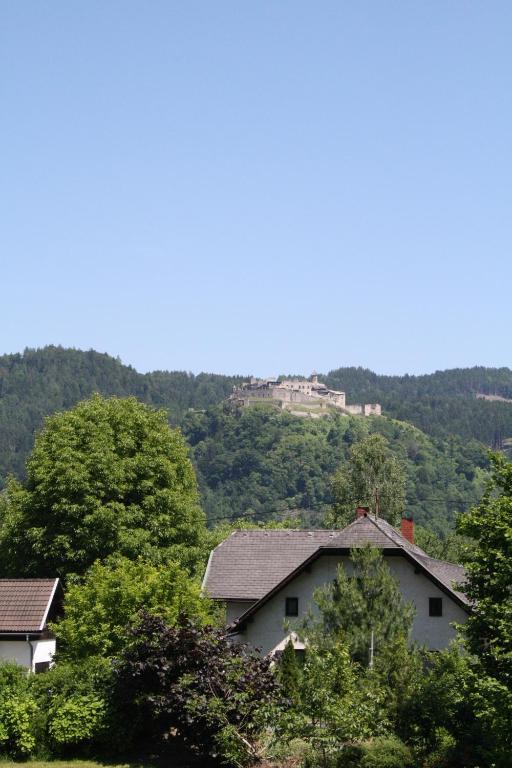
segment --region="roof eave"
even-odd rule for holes
[[[46,607],[41,623],[39,627],[39,631],[43,631],[47,620],[48,615],[54,599],[57,589],[59,585],[59,578],[56,578],[49,598]]]
[[[230,627],[233,632],[240,631],[244,623],[257,613],[259,609],[319,557],[326,554],[343,555],[350,555],[351,549],[360,547],[345,547],[337,548],[326,546],[321,546],[265,595],[239,617]],[[395,546],[378,548],[386,554],[393,556],[403,556],[411,561],[417,567],[446,594],[450,597],[462,608],[467,612],[471,611],[471,606],[463,600],[459,594],[445,584],[429,570],[408,550],[395,544]]]

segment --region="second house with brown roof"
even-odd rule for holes
[[[17,663],[32,672],[40,672],[50,668],[56,648],[55,638],[48,627],[48,623],[56,616],[61,599],[61,591],[59,579],[0,579],[0,659]]]
[[[414,529],[411,521],[403,520],[401,534],[382,518],[375,518],[359,508],[355,521],[342,530],[255,530],[235,532],[212,551],[202,586],[210,598],[226,603],[227,621],[237,638],[258,648],[266,655],[282,650],[291,634],[287,626],[299,621],[314,602],[314,593],[317,588],[333,581],[340,563],[350,572],[350,550],[369,544],[379,548],[399,584],[404,600],[413,603],[415,611],[411,640],[434,650],[444,649],[456,635],[453,623],[465,623],[470,605],[458,586],[465,578],[464,569],[460,566],[432,558],[414,543]],[[296,647],[301,646],[292,634]]]

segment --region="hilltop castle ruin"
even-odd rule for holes
[[[328,389],[323,383],[319,382],[317,374],[313,373],[308,380],[294,379],[279,379],[275,378],[261,379],[253,378],[239,387],[235,386],[230,400],[242,406],[246,406],[260,402],[270,401],[279,404],[281,408],[298,412],[302,415],[310,411],[312,415],[333,406],[347,413],[366,416],[375,415],[381,415],[381,405],[377,403],[347,405],[345,392]]]

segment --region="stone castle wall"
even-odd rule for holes
[[[347,413],[366,416],[375,415],[381,415],[381,404],[367,404],[347,405],[345,392],[329,390],[323,384],[319,384],[315,375],[308,381],[295,379],[279,381],[275,379],[261,380],[253,379],[247,384],[234,388],[231,399],[245,406],[257,401],[269,401],[280,402],[283,408],[294,403],[322,409],[332,406],[336,407]]]

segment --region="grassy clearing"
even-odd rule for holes
[[[73,760],[38,761],[16,762],[0,760],[0,768],[22,768],[24,765],[27,768],[144,768],[139,764],[114,764],[98,763],[93,761]]]

